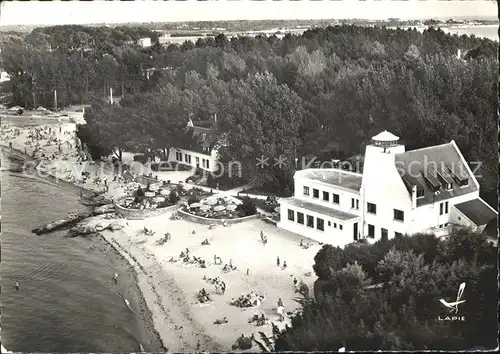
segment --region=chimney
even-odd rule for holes
[[[462,50],[458,49],[457,54],[457,59],[460,59],[461,57],[461,51]]]
[[[416,209],[417,205],[417,187],[418,186],[414,185],[412,187],[412,194],[411,198],[412,204],[412,209]]]
[[[214,113],[214,122],[217,123],[217,115],[218,114]]]

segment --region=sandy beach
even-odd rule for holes
[[[231,347],[239,336],[254,334],[256,339],[260,339],[259,332],[271,334],[271,321],[282,328],[291,322],[287,315],[283,322],[278,322],[277,303],[281,297],[286,312],[291,313],[300,308],[301,295],[295,292],[294,278],[307,284],[311,294],[316,277],[312,268],[314,257],[321,246],[315,243],[308,250],[300,247],[300,236],[289,233],[257,219],[225,227],[219,226],[214,229],[186,220],[170,220],[171,211],[163,215],[142,220],[121,220],[127,225],[119,231],[102,231],[102,238],[111,244],[135,269],[139,287],[151,313],[155,328],[168,351],[183,352],[206,351],[234,351]],[[2,124],[0,133],[3,146],[12,143],[12,147],[31,156],[36,145],[39,150],[35,155],[41,162],[37,169],[87,189],[103,189],[102,185],[95,185],[91,179],[85,183],[76,183],[78,173],[84,170],[91,172],[91,177],[98,175],[108,179],[108,197],[115,198],[125,195],[125,185],[113,180],[113,171],[101,165],[87,162],[80,165],[75,147],[75,123],[54,120],[54,124],[42,126],[44,132],[51,131],[35,141],[28,136],[33,135],[33,127]],[[259,307],[242,308],[231,305],[231,300],[252,292],[266,296]],[[207,267],[184,263],[178,255],[187,249],[194,256],[205,259]],[[224,295],[216,294],[214,286],[203,279],[218,277],[228,285]],[[169,172],[159,178],[175,181],[185,179],[186,172]],[[268,320],[265,325],[259,327],[249,321],[255,313],[265,315]],[[196,295],[203,287],[210,295],[213,301],[200,304]],[[168,232],[172,239],[160,247],[155,242]],[[236,266],[236,270],[226,273],[221,268],[230,262]],[[90,224],[103,223],[103,216],[86,220]],[[154,236],[146,236],[141,232],[146,227],[154,231]],[[268,242],[265,246],[260,240],[261,231],[267,236]],[[221,257],[222,264],[214,265],[214,255]],[[228,322],[224,324],[213,324],[225,317]],[[286,269],[277,266],[277,256],[281,265],[286,261]],[[46,143],[49,138],[57,139],[58,143]],[[211,245],[201,245],[206,238]],[[259,350],[255,344],[251,351]]]

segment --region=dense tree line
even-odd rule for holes
[[[1,60],[0,67],[10,75],[12,85],[13,103],[28,108],[41,105],[50,108],[55,106],[54,91],[57,90],[57,107],[66,106],[75,103],[87,103],[96,95],[107,95],[111,86],[123,93],[137,91],[142,85],[141,65],[147,65],[151,50],[141,48],[137,43],[140,38],[149,37],[155,42],[159,34],[141,27],[91,27],[72,25],[37,28],[24,37],[13,37],[2,43]]]
[[[118,29],[71,26],[33,31],[24,42],[15,43],[2,52],[3,62],[9,62],[14,76],[16,102],[30,104],[33,82],[58,89],[60,99],[68,103],[95,96],[105,96],[111,87],[120,92],[136,93],[130,105],[112,108],[121,113],[113,116],[120,121],[134,118],[140,111],[144,125],[134,138],[158,148],[176,145],[171,133],[158,134],[158,130],[174,132],[191,117],[195,120],[218,118],[213,127],[224,138],[220,148],[222,161],[237,160],[242,164],[244,178],[271,190],[290,190],[295,159],[312,156],[328,159],[361,153],[370,137],[386,129],[401,137],[408,150],[455,140],[468,161],[481,161],[481,183],[484,191],[496,191],[496,110],[497,44],[490,40],[466,36],[448,35],[441,30],[431,28],[425,31],[350,26],[346,25],[308,30],[302,35],[242,37],[228,39],[222,34],[166,47],[155,45],[147,50],[123,44],[137,37]],[[63,52],[93,42],[95,56],[87,56],[76,51],[70,57]],[[59,46],[57,50],[48,52],[30,44],[36,39],[44,40]],[[151,105],[163,109],[164,118],[146,118]],[[255,168],[256,159],[262,155],[270,158],[271,165],[264,169]],[[100,124],[109,136],[119,124]],[[274,159],[284,155],[285,167],[273,166]],[[99,110],[90,110],[87,115],[96,114],[93,121],[99,121]],[[457,58],[458,49],[465,53],[464,59]],[[147,68],[156,68],[147,77],[144,73]],[[18,53],[25,59],[14,61]],[[45,55],[50,59],[36,59]],[[50,103],[51,95],[44,100]]]
[[[274,347],[275,351],[336,351],[341,347],[354,351],[373,350],[464,350],[476,347],[491,348],[497,347],[497,260],[496,247],[489,243],[484,235],[466,229],[453,231],[447,239],[438,239],[433,235],[420,234],[378,242],[373,245],[352,245],[342,249],[327,245],[320,250],[315,258],[315,271],[319,278],[315,285],[316,300],[306,303],[301,313],[292,318],[292,326],[282,331],[275,330]],[[448,309],[442,305],[439,299],[444,299],[449,302],[455,301],[459,285],[463,282],[467,283],[462,299],[466,301],[460,305],[458,314],[450,314]],[[465,317],[465,321],[440,321],[437,317],[458,316]]]

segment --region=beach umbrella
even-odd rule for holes
[[[222,205],[218,205],[220,206],[216,206],[212,209],[217,212],[222,211],[226,209],[226,207]]]
[[[226,206],[226,210],[231,211],[233,211],[237,209],[237,205],[233,204],[229,204],[231,205]]]
[[[157,183],[150,185],[149,189],[152,191],[158,191],[160,188],[161,184]]]
[[[209,205],[205,205],[203,204],[201,205],[200,206],[200,210],[201,210],[205,211],[210,210],[210,206]]]
[[[206,202],[208,205],[213,205],[217,204],[217,199],[207,199]]]
[[[158,196],[154,198],[154,201],[158,203],[164,202],[165,201],[165,197],[161,196]]]
[[[197,208],[201,206],[201,204],[199,203],[193,203],[189,206],[192,208]]]
[[[168,196],[170,194],[170,190],[168,189],[162,189],[160,192],[160,194],[164,196]]]
[[[155,193],[153,192],[146,192],[144,193],[145,197],[155,197]]]

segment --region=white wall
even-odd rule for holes
[[[361,204],[359,192],[353,191],[306,178],[296,177],[294,179],[295,198],[309,202],[339,210],[357,215],[359,215],[359,210],[353,209],[351,207],[351,198],[359,200],[359,205]],[[333,195],[334,193],[339,195],[339,204],[333,203]],[[323,191],[328,192],[329,194],[329,201],[323,201]],[[313,189],[319,189],[319,198],[313,198]],[[304,195],[303,190],[303,186],[309,187],[309,196]]]
[[[474,199],[479,198],[479,191],[469,193],[464,195],[431,204],[425,205],[417,208],[412,212],[410,225],[407,232],[411,234],[419,232],[428,231],[446,223],[454,222],[451,217],[452,211],[452,206],[464,202]],[[440,203],[446,202],[447,200],[449,204],[447,214],[440,215]]]
[[[317,241],[336,246],[343,247],[348,244],[354,242],[353,233],[354,222],[359,222],[359,219],[354,219],[347,221],[340,221],[324,215],[302,208],[288,204],[285,199],[282,199],[280,205],[280,221],[277,226],[281,228],[289,231]],[[317,219],[318,217],[324,220],[324,231],[317,230]],[[310,215],[314,217],[314,228],[308,227],[307,224],[307,215]],[[297,223],[297,212],[302,212],[304,215],[304,225]],[[288,209],[294,210],[294,221],[288,221]],[[342,229],[341,231],[338,224],[342,224]],[[337,227],[335,228],[333,223],[337,223]],[[329,221],[331,225],[327,225]]]
[[[374,225],[375,231],[375,236],[373,240],[377,240],[381,238],[381,228],[387,229],[389,239],[394,237],[395,232],[405,233],[409,223],[411,208],[411,197],[400,176],[395,165],[395,153],[404,152],[404,146],[400,145],[391,148],[391,152],[383,152],[382,148],[371,145],[367,145],[366,149],[363,173],[363,179],[361,191],[361,198],[363,201],[361,210],[364,226],[364,235],[368,236],[368,224]],[[404,222],[394,220],[394,208],[404,212]],[[368,202],[376,205],[376,214],[368,213],[367,208]]]
[[[169,155],[169,162],[177,162],[195,167],[197,166],[197,162],[196,158],[199,158],[199,167],[207,171],[214,172],[217,165],[217,152],[214,150],[211,151],[210,154],[204,154],[188,150],[175,148],[171,148]],[[176,152],[182,152],[182,162],[177,161],[176,156]],[[186,154],[191,156],[191,162],[190,164],[186,162],[185,157]],[[202,162],[204,159],[209,161],[209,167],[204,167]]]

